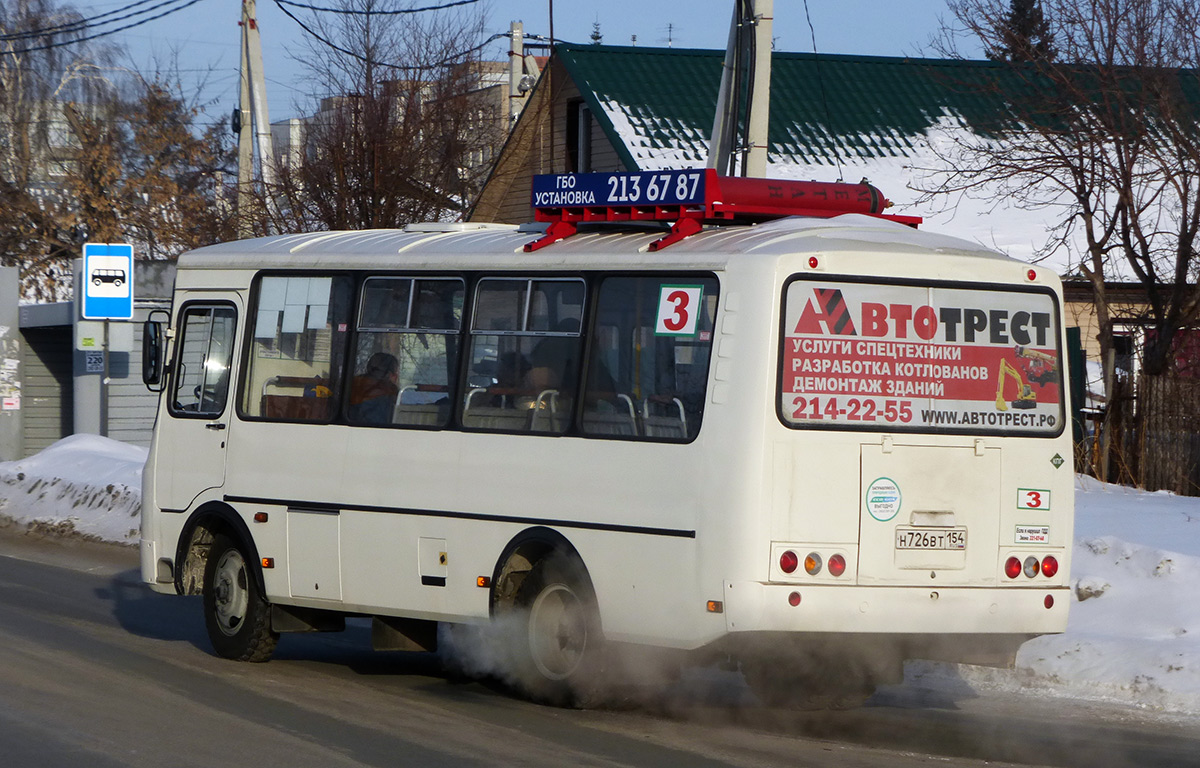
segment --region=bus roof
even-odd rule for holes
[[[714,226],[650,255],[648,245],[662,236],[663,231],[615,227],[582,232],[531,255],[523,252],[524,245],[539,236],[540,229],[490,224],[422,224],[403,229],[302,233],[236,241],[203,247],[182,255],[178,264],[182,269],[349,268],[378,269],[382,266],[436,269],[486,269],[500,267],[585,267],[591,269],[625,269],[648,265],[719,270],[735,256],[754,254],[769,256],[821,252],[867,250],[882,254],[934,253],[993,259],[1009,259],[1004,255],[968,241],[861,214],[848,214],[825,219],[792,217],[750,226]]]

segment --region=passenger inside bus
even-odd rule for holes
[[[398,382],[398,360],[392,355],[385,352],[376,352],[369,359],[365,373],[354,377],[351,387],[348,415],[351,422],[367,424],[390,424],[399,391]]]

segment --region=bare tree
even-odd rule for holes
[[[408,4],[389,0],[340,0],[339,12],[316,15],[304,58],[313,86],[324,95],[312,116],[304,121],[301,151],[281,154],[278,170],[279,188],[272,191],[282,214],[276,228],[287,231],[316,228],[343,229],[402,226],[410,222],[457,217],[482,182],[484,153],[499,145],[505,126],[491,117],[498,111],[483,104],[478,48],[482,33],[482,17],[467,10],[417,14],[401,13]]]
[[[20,267],[23,293],[31,298],[54,300],[71,295],[71,260],[78,255],[78,245],[87,234],[77,203],[64,193],[64,179],[80,170],[81,137],[77,129],[91,131],[82,141],[99,140],[99,125],[105,121],[102,104],[111,100],[112,88],[99,66],[103,54],[73,42],[81,35],[78,14],[49,0],[20,0],[0,5],[0,74],[0,264]],[[84,173],[96,173],[98,168],[85,165]]]
[[[1053,60],[1035,58],[998,71],[989,86],[1009,106],[1010,114],[998,116],[991,138],[959,131],[934,146],[943,167],[932,169],[924,191],[930,195],[972,194],[1004,197],[1023,207],[1058,211],[1058,217],[1042,252],[1062,251],[1093,286],[1106,383],[1113,382],[1113,321],[1106,293],[1106,280],[1134,278],[1143,285],[1149,302],[1149,329],[1144,372],[1157,375],[1170,369],[1172,344],[1179,329],[1200,321],[1198,234],[1200,230],[1200,74],[1200,5],[1193,0],[1044,0],[1041,4],[1058,56]],[[959,26],[988,50],[1003,50],[1010,41],[1002,0],[951,0],[950,9]],[[939,50],[945,55],[957,55],[953,28],[947,26]]]

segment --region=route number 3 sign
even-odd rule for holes
[[[702,286],[666,285],[661,286],[655,333],[659,335],[692,336],[696,334],[697,324],[703,290]]]

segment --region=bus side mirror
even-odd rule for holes
[[[164,322],[169,320],[169,314],[162,310],[153,310],[143,326],[142,360],[142,378],[144,383],[150,391],[158,392],[162,390],[164,374],[165,341]],[[163,320],[156,320],[155,315],[163,315]]]

